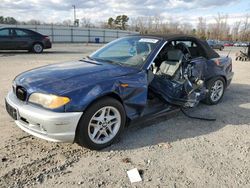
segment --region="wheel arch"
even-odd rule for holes
[[[212,77],[210,77],[210,78],[206,80],[206,85],[208,82],[208,81],[212,80],[210,79],[218,78],[222,78],[223,79],[225,83],[225,88],[227,85],[227,80],[225,75],[216,75]]]
[[[84,116],[86,110],[92,106],[93,104],[99,100],[101,100],[105,98],[106,97],[112,98],[118,101],[122,104],[123,107],[125,112],[126,118],[125,127],[127,123],[130,120],[127,115],[124,105],[124,104],[121,98],[117,93],[113,92],[109,92],[107,93],[106,93],[102,95],[97,96],[97,97],[87,104],[85,108],[82,111],[83,113],[80,119]],[[79,126],[79,121],[75,131],[75,135],[74,142],[77,142],[78,135],[79,131],[78,132]]]
[[[35,41],[32,43],[32,49],[34,45],[35,44],[41,44],[43,47],[44,49],[44,44],[40,41]]]

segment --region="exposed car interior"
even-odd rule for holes
[[[148,69],[147,74],[148,78],[147,82],[148,86],[148,90],[147,105],[142,115],[149,113],[153,113],[162,109],[166,109],[170,106],[187,107],[194,107],[206,96],[207,92],[205,85],[205,77],[204,75],[206,68],[208,59],[218,57],[216,53],[207,49],[206,44],[191,38],[179,38],[178,38],[167,41],[153,60]],[[123,65],[130,66],[138,66],[143,65],[149,55],[155,48],[160,40],[153,38],[142,38],[134,37],[132,38],[127,38],[121,39],[119,43],[112,43],[106,48],[104,52],[101,50],[90,56],[92,59],[99,60],[119,62]]]
[[[203,71],[205,65],[202,61],[196,60],[201,57],[205,57],[202,51],[195,42],[191,41],[170,41],[164,46],[157,56],[154,61],[151,65],[148,71],[148,81],[149,85],[148,100],[148,107],[151,108],[156,106],[160,106],[160,103],[169,103],[173,105],[188,107],[193,107],[204,97],[206,93],[206,89],[204,85]]]

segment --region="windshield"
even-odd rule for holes
[[[146,60],[149,55],[157,45],[160,39],[141,37],[143,36],[132,36],[130,37],[126,37],[119,39],[116,40],[108,44],[99,50],[92,54],[89,58],[99,61],[104,61],[112,63],[116,63],[121,65],[130,66],[139,66],[145,63]]]

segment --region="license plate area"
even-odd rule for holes
[[[15,120],[17,120],[17,110],[9,104],[8,103],[6,100],[5,103],[6,109],[9,115]]]

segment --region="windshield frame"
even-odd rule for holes
[[[141,69],[145,67],[155,55],[154,55],[162,45],[162,43],[163,39],[159,37],[155,36],[151,36],[135,35],[128,35],[123,37],[122,37],[108,43],[94,52],[89,55],[88,57],[97,61],[101,61],[100,59],[98,60],[98,57],[93,57],[96,55],[102,52],[103,50],[104,49],[109,47],[113,45],[118,41],[123,39],[126,38],[141,38],[141,39],[145,38],[150,39],[154,39],[159,40],[156,43],[156,45],[152,50],[147,56],[143,63],[136,65],[130,65],[126,63],[119,62],[115,62],[115,60],[113,63],[121,66],[125,66],[138,69]],[[103,62],[108,62],[108,59],[107,61],[103,60]]]

